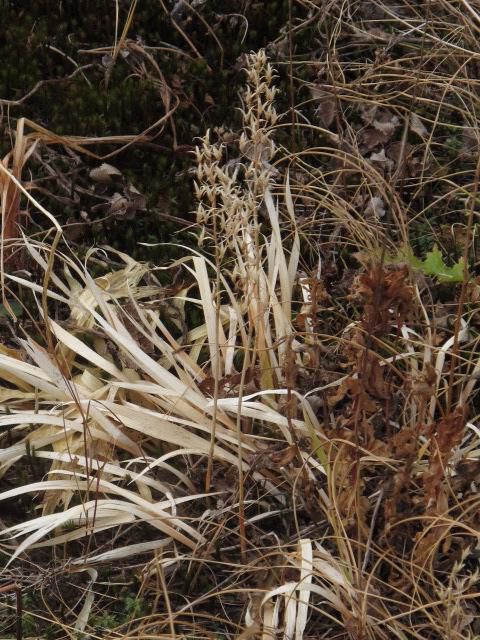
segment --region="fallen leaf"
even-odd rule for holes
[[[373,127],[368,127],[359,132],[358,139],[362,149],[361,149],[363,154],[367,153],[376,147],[383,144],[388,141],[388,136],[387,136],[378,130]]]
[[[379,219],[385,216],[386,212],[384,202],[382,198],[378,196],[373,196],[370,200],[365,210],[365,216],[367,219],[372,217],[378,220]]]
[[[319,86],[312,86],[311,91],[312,97],[319,102],[315,112],[324,128],[329,128],[335,120],[336,112],[336,101],[331,89],[318,87]]]
[[[382,165],[384,169],[389,170],[393,169],[393,161],[386,156],[384,147],[378,152],[372,153],[369,159],[374,162],[378,163]]]
[[[399,177],[414,177],[420,173],[425,166],[420,158],[415,153],[419,148],[403,141],[396,141],[387,146],[386,153],[387,157],[391,159],[397,168]]]
[[[400,123],[399,118],[395,115],[388,111],[380,110],[377,115],[373,121],[373,127],[379,131],[385,136],[391,137],[396,129]]]
[[[145,196],[138,191],[132,184],[128,184],[126,188],[124,193],[128,200],[128,203],[125,216],[128,219],[132,219],[138,210],[146,210],[146,200]]]
[[[428,132],[425,126],[417,114],[411,112],[410,119],[410,130],[417,134],[417,135],[423,139],[427,136]]]
[[[122,177],[122,173],[115,167],[111,165],[106,163],[102,163],[99,167],[93,169],[89,172],[89,176],[93,181],[104,184],[112,183],[112,178],[117,177]]]
[[[123,216],[127,209],[129,202],[125,197],[120,194],[119,192],[114,193],[109,202],[109,206],[108,213],[115,216]]]

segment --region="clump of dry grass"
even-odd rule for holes
[[[237,274],[217,275],[216,290],[208,278],[209,261],[197,254],[179,262],[192,276],[190,284],[167,291],[147,268],[120,254],[125,267],[94,280],[85,268],[59,251],[53,256],[46,245],[24,239],[31,261],[47,273],[42,286],[10,272],[5,278],[31,292],[46,325],[45,346],[31,335],[20,338],[20,350],[4,349],[1,374],[14,388],[4,395],[10,410],[1,420],[15,441],[1,452],[1,472],[4,476],[24,456],[51,462],[45,477],[2,493],[2,500],[42,492],[41,515],[7,528],[2,534],[12,552],[8,565],[26,551],[87,539],[84,554],[72,563],[76,567],[121,559],[155,548],[172,545],[172,555],[163,557],[165,566],[211,557],[217,524],[196,507],[186,510],[188,502],[208,503],[210,494],[202,494],[198,484],[215,485],[223,473],[235,467],[243,483],[236,483],[225,513],[238,512],[241,557],[245,557],[249,543],[245,510],[258,502],[244,496],[244,475],[265,487],[275,501],[285,502],[274,474],[264,474],[257,455],[269,457],[268,444],[271,440],[294,447],[295,430],[309,431],[303,420],[286,417],[281,409],[284,392],[277,381],[285,378],[282,361],[291,345],[290,307],[298,253],[290,259],[290,272],[282,249],[278,213],[270,195],[266,201],[275,235],[265,241],[260,237],[257,217],[261,194],[267,186],[270,167],[265,168],[258,146],[265,144],[275,111],[248,112],[249,104],[269,95],[262,85],[271,81],[272,72],[267,66],[265,78],[257,74],[266,64],[264,54],[252,57],[251,93],[246,95],[246,135],[241,144],[252,156],[244,178],[244,193],[237,196],[239,244],[233,235],[226,238],[229,251],[235,252]],[[162,536],[143,545],[120,545],[118,535],[124,525],[146,523]],[[200,155],[204,168],[198,172],[218,190],[223,208],[230,196],[219,167],[213,178],[207,163],[217,152],[205,144]],[[117,541],[114,550],[101,554],[91,541],[97,534],[113,530]],[[193,305],[199,308],[205,323],[189,330],[187,308]],[[84,629],[94,597],[87,597],[75,625]],[[306,452],[298,452],[313,478],[320,465]],[[317,422],[307,402],[301,401],[314,426]],[[164,453],[158,458],[151,457],[160,442]],[[271,120],[255,130],[265,112]],[[210,210],[202,215],[219,216],[210,202]],[[239,370],[234,366],[239,354],[243,363]],[[219,175],[224,181],[223,188],[215,183]],[[247,384],[255,394],[245,395]],[[209,460],[204,472],[202,458]],[[147,565],[145,580],[151,575]]]
[[[470,62],[475,58],[470,33],[471,3],[463,27],[463,45],[444,38],[445,16],[458,15],[452,3],[441,2],[442,19],[429,15],[423,28],[417,7],[359,6],[353,16],[335,2],[323,26],[336,26],[364,42],[386,42],[386,57],[373,67],[330,56],[318,63],[313,95],[324,126],[304,125],[324,142],[289,157],[275,146],[274,73],[263,50],[249,57],[238,160],[226,162],[226,149],[206,135],[197,151],[196,187],[202,248],[169,267],[176,276],[170,287],[160,285],[160,273],[117,252],[92,253],[85,265],[45,244],[24,239],[32,263],[45,276],[41,285],[19,274],[5,273],[6,282],[31,293],[45,335],[25,334],[16,348],[1,347],[0,374],[6,382],[0,425],[8,431],[0,457],[0,471],[6,478],[23,459],[42,461],[43,476],[1,493],[1,500],[36,494],[39,513],[3,530],[2,545],[12,564],[25,554],[33,559],[50,546],[66,554],[56,568],[60,578],[87,571],[88,585],[74,584],[81,594],[68,623],[96,638],[90,621],[95,615],[98,574],[106,564],[135,565],[141,599],[155,601],[148,616],[118,626],[109,638],[184,637],[335,638],[473,638],[478,625],[478,454],[476,384],[480,367],[475,310],[476,285],[468,271],[478,181],[475,165],[447,175],[435,165],[435,134],[447,108],[474,118]],[[438,287],[408,263],[388,263],[400,245],[419,253],[412,230],[434,205],[449,219],[448,203],[460,193],[467,198],[464,283],[446,286],[434,305]],[[398,34],[374,31],[379,10]],[[88,267],[94,257],[105,273],[94,279]],[[338,52],[338,31],[332,32],[331,49]],[[410,140],[415,135],[423,141],[414,149]],[[427,198],[433,184],[440,196]],[[427,55],[426,40],[436,45]],[[123,266],[111,271],[112,259]]]

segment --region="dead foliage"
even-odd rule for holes
[[[269,48],[289,64],[291,88],[295,86],[293,53],[307,91],[306,104],[291,104],[286,123],[276,111],[277,77],[265,50],[247,56],[240,132],[209,131],[198,142],[194,190],[197,197],[198,249],[185,249],[174,265],[155,269],[109,247],[92,253],[81,263],[56,242],[23,236],[22,247],[36,270],[4,272],[4,295],[28,300],[29,324],[13,318],[14,346],[0,346],[2,499],[11,508],[1,533],[1,551],[7,558],[6,574],[15,568],[34,594],[48,590],[59,604],[65,584],[74,604],[62,614],[76,632],[110,638],[179,637],[391,639],[473,638],[478,635],[479,441],[477,384],[479,373],[475,239],[478,180],[475,155],[477,96],[476,7],[442,0],[436,6],[407,3],[301,3],[303,22],[294,20]],[[91,208],[82,222],[92,223],[92,214],[132,222],[147,202],[106,156],[87,175]],[[182,79],[175,78],[172,90],[148,49],[123,33],[112,51],[99,50],[108,83],[123,50],[134,74],[154,73],[163,111],[155,131],[174,126],[171,116],[182,96]],[[109,581],[101,577],[106,565],[117,581],[135,581],[136,597],[148,603],[148,610],[97,635],[94,614],[106,609]],[[8,157],[3,164],[4,237],[9,237],[13,216],[18,223],[22,170]],[[186,31],[193,20],[215,38],[214,26],[202,23],[202,3],[186,2],[173,6],[172,24],[195,56],[198,49]],[[298,31],[326,42],[312,61],[303,50]],[[46,131],[32,128],[27,148],[60,143]],[[61,139],[76,154],[85,153],[93,142]],[[461,239],[465,270],[458,276],[458,248],[454,239]],[[296,149],[287,152],[277,141],[286,132]],[[426,269],[424,257],[435,241],[440,247]],[[25,197],[38,210],[31,183]],[[69,195],[77,203],[82,185]]]

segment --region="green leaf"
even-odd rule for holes
[[[450,268],[444,262],[441,252],[438,247],[434,247],[432,251],[428,252],[425,259],[421,265],[421,270],[426,274],[437,278],[439,282],[462,282],[464,274],[464,262],[462,258]]]
[[[400,264],[405,263],[412,268],[417,270],[421,270],[422,266],[422,261],[417,258],[412,252],[409,248],[401,248],[395,256],[387,255],[385,258],[385,264]]]
[[[427,253],[426,257],[423,261],[413,255],[410,249],[403,249],[398,252],[396,256],[388,257],[387,262],[393,264],[406,263],[411,267],[429,276],[434,277],[441,283],[454,283],[463,282],[464,272],[464,262],[463,258],[450,267],[445,264],[444,259],[441,252],[436,245],[432,250]]]
[[[22,317],[23,313],[23,309],[22,305],[18,302],[14,300],[11,300],[7,302],[12,311],[17,318]],[[11,314],[8,309],[4,304],[0,304],[0,317],[4,317],[11,318]]]

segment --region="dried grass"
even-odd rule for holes
[[[462,170],[437,159],[445,127],[464,134],[477,149],[475,53],[478,12],[473,2],[428,4],[329,4],[329,12],[307,5],[329,39],[329,52],[315,67],[319,78],[310,86],[321,124],[299,124],[311,146],[291,155],[276,146],[275,74],[263,50],[248,57],[238,162],[225,162],[225,148],[207,133],[197,151],[196,188],[202,247],[168,268],[182,273],[169,288],[161,285],[158,271],[110,249],[90,254],[85,264],[45,242],[22,239],[32,265],[43,274],[37,282],[21,273],[4,272],[5,285],[29,293],[40,332],[26,332],[14,348],[1,346],[0,375],[6,382],[0,428],[8,432],[0,456],[0,473],[6,478],[17,466],[42,461],[43,476],[0,493],[2,501],[30,494],[39,513],[2,531],[2,548],[9,556],[6,570],[50,546],[72,558],[55,563],[58,577],[87,572],[88,581],[61,632],[72,637],[74,628],[94,638],[232,637],[241,638],[474,638],[478,627],[478,466],[479,462],[477,321],[478,285],[469,270],[476,217],[478,173],[474,151],[465,147]],[[399,247],[418,252],[414,231],[421,223],[441,246],[440,232],[429,226],[433,215],[450,223],[455,201],[464,211],[464,282],[443,291],[441,304],[436,283],[409,265],[388,262]],[[98,573],[106,566],[134,566],[138,561],[139,597],[154,602],[150,612],[99,636],[89,622],[95,610]],[[347,58],[349,49],[373,43],[382,47],[374,64]],[[104,267],[104,276],[90,276],[93,258]],[[109,255],[124,264],[121,269],[109,270]],[[2,207],[10,206],[7,186],[2,193]],[[51,588],[45,575],[37,588]]]

